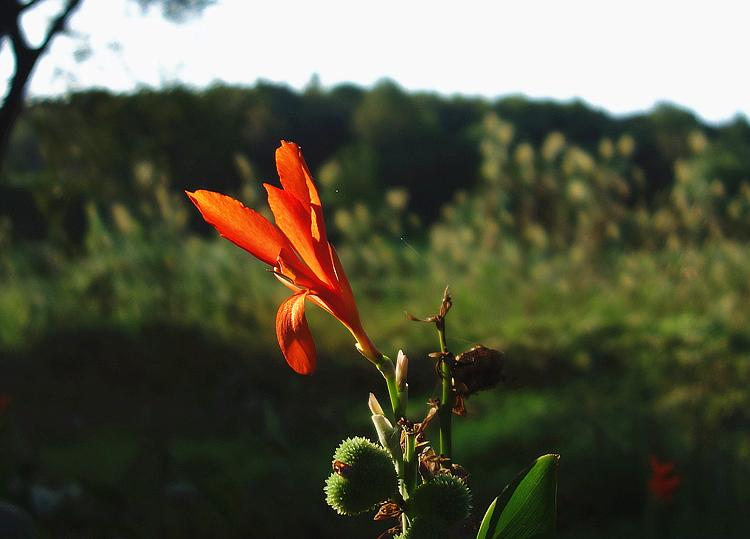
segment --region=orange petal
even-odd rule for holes
[[[289,247],[289,242],[278,227],[267,220],[263,216],[231,197],[215,192],[203,190],[192,192],[185,192],[201,213],[204,219],[216,228],[220,235],[226,238],[267,264],[272,266],[276,265],[277,259],[282,248]]]
[[[311,291],[308,299],[331,314],[354,333],[361,325],[353,293],[335,249],[328,243],[329,256],[334,269],[332,276],[333,290],[322,290],[312,287],[308,287]]]
[[[296,253],[287,248],[283,248],[278,257],[276,266],[280,271],[282,277],[291,280],[289,288],[296,292],[302,289],[325,289],[326,285],[320,281],[306,264],[300,259]]]
[[[304,292],[291,296],[282,303],[278,311],[276,319],[276,331],[280,348],[288,364],[295,372],[305,375],[311,374],[315,370],[316,362],[316,349],[305,315],[305,300],[307,293]]]
[[[338,294],[342,307],[346,311],[344,314],[351,323],[359,323],[359,317],[353,292],[340,260],[333,246],[329,245],[330,255],[335,271],[339,291]]]
[[[327,242],[313,236],[313,223],[318,223],[314,211],[315,206],[307,206],[307,210],[291,193],[268,184],[264,184],[268,194],[268,202],[275,219],[276,224],[289,240],[302,259],[310,268],[319,280],[333,287],[335,282],[335,278]],[[320,232],[320,225],[316,224],[315,230]]]
[[[336,281],[338,282],[339,294],[343,302],[352,305],[356,309],[356,303],[354,300],[354,293],[347,277],[338,254],[330,243],[328,247],[330,251],[331,261],[333,264],[334,271],[336,272]]]
[[[311,203],[320,206],[321,204],[319,196],[311,175],[302,155],[300,148],[294,142],[281,141],[281,145],[276,151],[276,161],[277,169],[281,183],[284,189],[293,195],[306,207]]]

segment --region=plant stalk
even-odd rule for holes
[[[403,393],[399,392],[398,387],[396,382],[394,366],[392,360],[386,356],[382,356],[383,360],[376,364],[381,373],[385,379],[387,386],[390,401],[396,423],[405,416],[406,408],[406,402]]]
[[[416,486],[416,466],[414,466],[415,456],[415,436],[407,434],[404,454],[395,459],[395,463],[399,480],[399,490],[404,500],[408,499]],[[400,391],[396,382],[395,370],[393,361],[383,354],[379,361],[375,363],[385,379],[394,416],[395,424],[399,424],[399,420],[405,417],[408,397],[408,391]],[[402,513],[401,520],[403,533],[409,529],[409,520],[406,514]]]
[[[417,466],[416,443],[416,435],[412,432],[406,432],[406,438],[404,455],[405,475],[405,481],[406,493],[409,498],[412,495],[417,485]]]
[[[448,457],[452,457],[452,410],[454,406],[454,396],[452,388],[452,373],[446,341],[444,319],[440,319],[437,323],[438,334],[440,345],[441,356],[439,369],[441,381],[441,394],[440,405],[438,409],[439,427],[439,435],[440,453]]]

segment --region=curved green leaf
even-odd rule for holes
[[[483,519],[476,539],[548,539],[554,537],[555,532],[558,454],[549,454],[540,457],[518,475],[490,505]]]

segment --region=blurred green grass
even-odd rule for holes
[[[730,196],[710,190],[712,179],[702,174],[707,156],[700,151],[682,163],[681,178],[656,209],[641,208],[620,185],[633,185],[625,138],[594,156],[551,135],[540,148],[513,142],[512,127],[491,116],[482,127],[483,180],[472,192],[460,192],[428,229],[412,221],[399,190],[385,192],[379,210],[363,205],[340,207],[327,217],[354,287],[368,334],[390,355],[402,347],[410,356],[414,419],[434,388],[433,370],[426,354],[438,346],[431,327],[406,321],[404,309],[421,317],[436,311],[444,286],[449,283],[456,302],[448,321],[448,343],[456,353],[478,342],[506,351],[507,385],[468,400],[469,417],[456,419],[456,459],[470,470],[478,514],[518,471],[541,452],[561,452],[560,521],[561,537],[658,537],[666,517],[673,537],[743,537],[750,523],[742,509],[750,500],[750,393],[750,246],[734,228],[744,223],[749,190]],[[311,378],[296,377],[282,361],[273,330],[275,311],[285,292],[259,263],[223,239],[198,237],[187,227],[188,200],[156,180],[145,192],[139,212],[123,204],[88,206],[83,249],[74,252],[52,243],[4,243],[0,269],[0,392],[13,394],[0,494],[27,505],[32,486],[77,486],[80,492],[38,519],[47,536],[222,537],[259,536],[330,537],[374,536],[385,527],[362,519],[342,520],[324,505],[322,487],[333,448],[344,435],[372,436],[365,399],[371,390],[385,398],[377,373],[353,349],[350,336],[326,314],[310,308],[310,321],[321,357],[321,370]],[[658,508],[647,492],[649,454],[676,461],[683,482],[671,509]]]

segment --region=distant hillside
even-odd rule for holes
[[[181,87],[119,95],[98,91],[77,92],[64,99],[40,100],[30,106],[15,132],[7,175],[0,179],[0,215],[10,219],[17,238],[44,238],[61,226],[75,238],[80,231],[84,204],[91,199],[101,204],[116,200],[136,205],[139,195],[137,180],[139,167],[147,166],[169,180],[172,189],[203,187],[236,192],[260,179],[275,181],[273,150],[281,138],[299,141],[313,170],[326,186],[337,188],[336,205],[361,200],[376,204],[382,197],[374,196],[387,187],[404,186],[410,194],[410,209],[429,223],[458,188],[471,188],[479,176],[481,119],[493,111],[515,127],[514,141],[539,146],[550,132],[561,132],[570,143],[594,152],[603,139],[629,134],[635,141],[633,160],[646,176],[646,193],[652,203],[672,185],[675,161],[689,154],[689,134],[700,130],[711,144],[711,173],[724,182],[727,193],[733,193],[743,180],[750,180],[750,126],[744,117],[718,127],[708,126],[690,113],[673,105],[662,105],[649,113],[617,118],[580,102],[562,103],[507,97],[492,102],[481,98],[445,97],[427,93],[408,93],[387,80],[368,90],[347,84],[328,90],[311,87],[300,93],[283,86],[261,83],[253,87],[216,86],[201,92]]]

